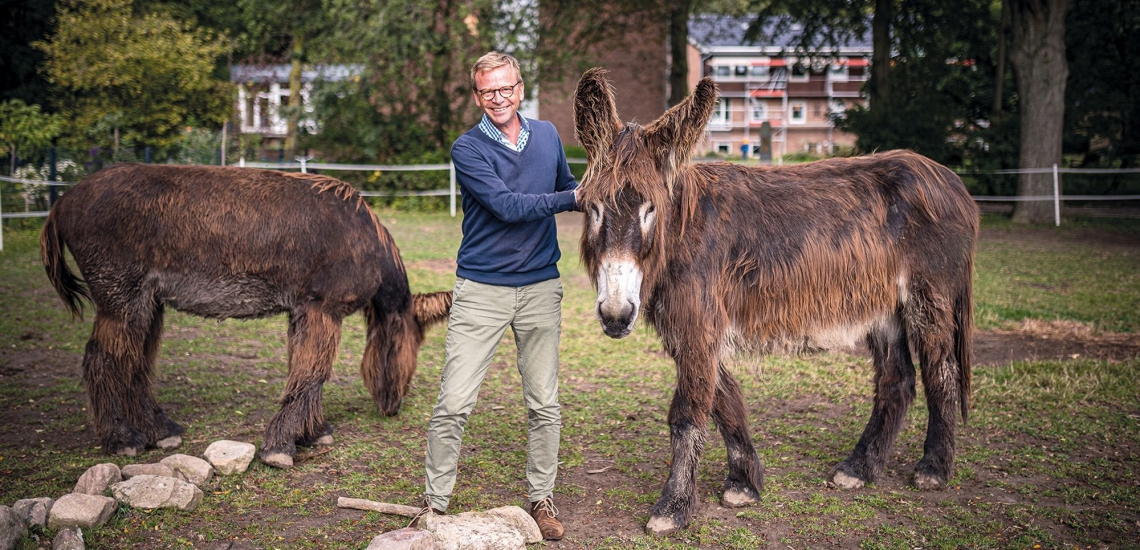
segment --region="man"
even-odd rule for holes
[[[556,129],[549,122],[527,119],[517,113],[525,92],[517,61],[508,55],[492,51],[476,61],[471,72],[475,100],[485,113],[478,125],[457,139],[450,152],[463,198],[463,236],[457,258],[457,277],[446,342],[446,358],[439,397],[430,423],[425,466],[425,513],[444,513],[454,487],[463,430],[497,345],[509,325],[514,334],[528,418],[527,475],[530,510],[546,540],[560,540],[563,532],[552,497],[557,468],[561,421],[558,400],[558,358],[562,289],[556,264],[560,257],[554,214],[576,209],[576,182],[571,174]]]

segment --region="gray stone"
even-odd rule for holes
[[[48,515],[55,500],[45,497],[40,498],[24,499],[15,502],[12,507],[13,511],[23,519],[28,526],[35,526],[42,527],[46,526]]]
[[[528,542],[540,542],[542,537],[537,525],[527,512],[516,506],[506,506],[483,512],[469,512],[456,515],[439,515],[429,514],[421,517],[419,528],[432,533],[437,550],[482,550],[523,549]]]
[[[175,454],[161,460],[160,463],[170,466],[174,470],[177,477],[195,485],[200,486],[206,482],[212,477],[214,470],[210,464],[203,459],[183,454]]]
[[[52,550],[85,550],[85,545],[81,528],[64,528],[59,531],[53,541]]]
[[[235,441],[219,440],[209,445],[203,454],[206,460],[214,467],[218,474],[225,475],[245,472],[255,456],[256,449],[253,444]]]
[[[157,463],[151,464],[138,464],[126,465],[121,468],[122,478],[126,480],[139,475],[149,475],[176,478],[177,476],[173,468],[165,464]]]
[[[184,511],[193,510],[203,500],[203,492],[196,486],[188,482],[169,477],[146,475],[140,475],[110,486],[116,500],[135,508],[149,509],[164,508],[177,508]]]
[[[48,522],[48,528],[55,529],[69,527],[79,527],[89,529],[102,525],[109,519],[117,508],[117,503],[115,499],[106,496],[72,493],[57,499],[50,511]]]
[[[424,530],[409,528],[404,528],[377,535],[364,550],[437,550],[432,533]]]
[[[27,526],[23,518],[10,508],[6,506],[0,506],[0,550],[12,550],[20,540],[27,535]]]
[[[79,479],[72,493],[78,493],[94,495],[102,495],[110,484],[116,483],[122,480],[121,472],[118,466],[112,463],[102,463],[94,466],[88,469]]]

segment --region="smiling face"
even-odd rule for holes
[[[476,74],[474,79],[475,89],[474,93],[476,102],[484,111],[493,124],[509,136],[513,133],[507,130],[518,128],[518,120],[516,115],[524,95],[524,85],[517,70],[507,64],[493,69],[481,71]],[[500,89],[503,88],[512,88],[511,98],[504,98],[501,94],[496,92],[490,100],[485,100],[480,92]]]

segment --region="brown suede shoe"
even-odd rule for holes
[[[408,527],[418,528],[423,517],[427,515],[439,515],[441,516],[446,515],[445,512],[431,506],[430,505],[428,500],[425,496],[423,507],[413,518],[409,524]]]
[[[563,527],[560,521],[556,517],[558,512],[553,503],[552,497],[547,497],[546,499],[531,503],[531,507],[530,514],[536,522],[544,539],[554,541],[560,540],[563,536]]]

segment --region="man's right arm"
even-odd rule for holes
[[[514,223],[532,221],[549,217],[561,212],[575,209],[575,199],[573,191],[569,190],[543,194],[532,194],[518,193],[510,190],[494,170],[489,162],[472,147],[457,142],[452,149],[452,160],[455,166],[457,180],[468,196],[472,197],[497,218],[508,223]]]

